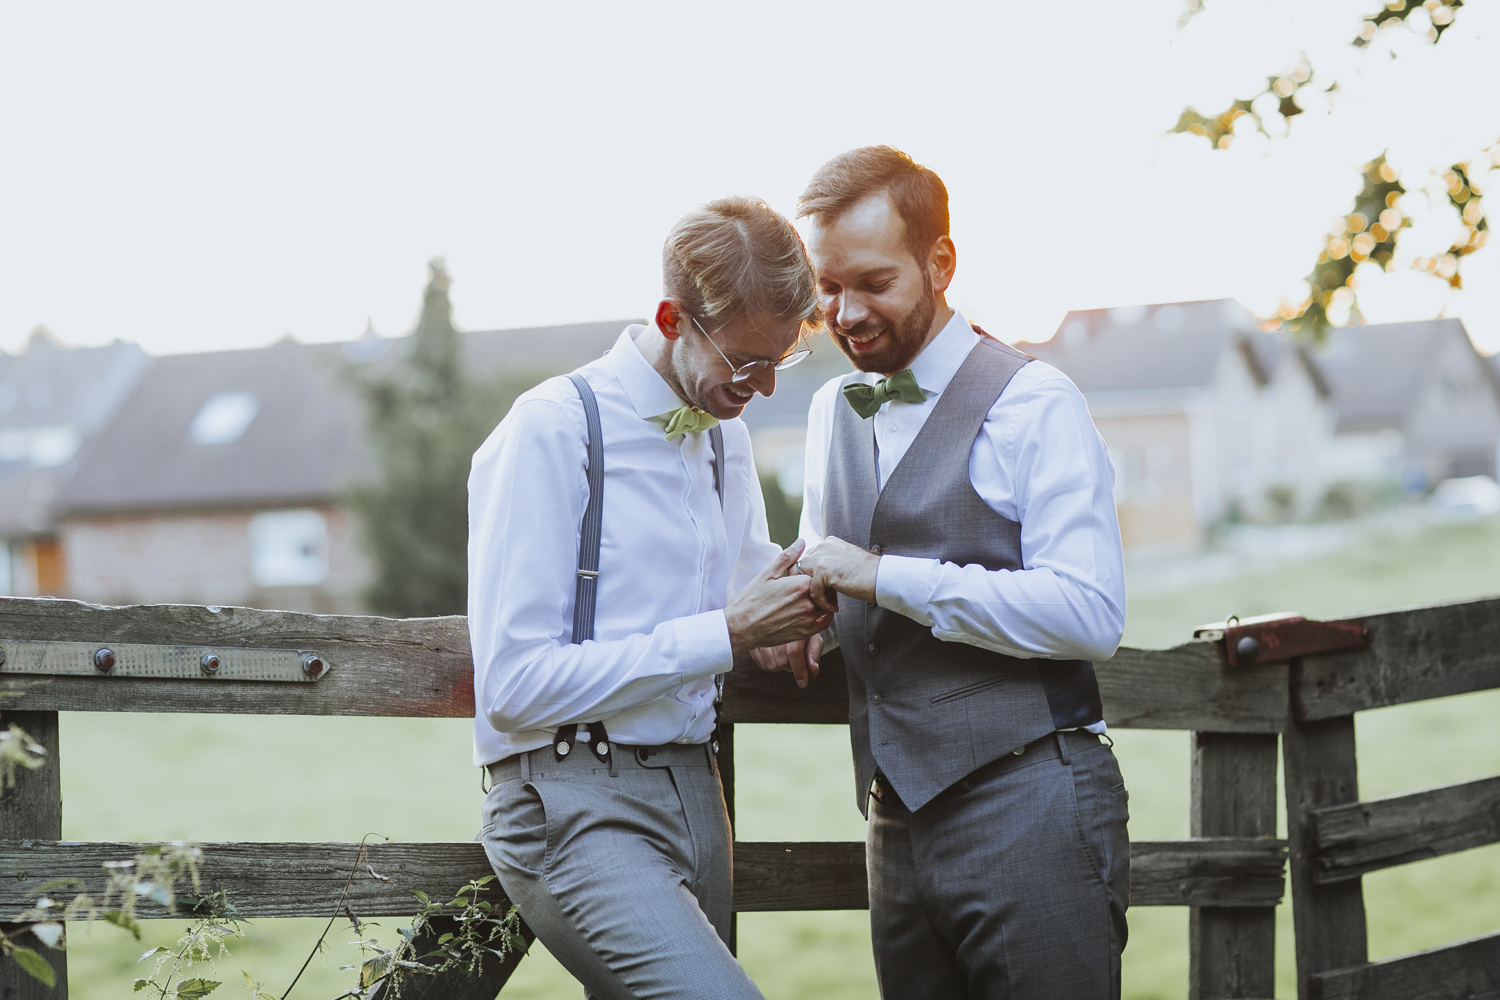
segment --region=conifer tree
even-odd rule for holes
[[[354,369],[349,374],[366,407],[367,435],[375,469],[373,479],[350,490],[349,505],[356,515],[376,574],[365,595],[372,612],[397,617],[419,617],[465,613],[466,596],[467,478],[471,457],[514,396],[470,377],[464,363],[461,338],[453,323],[449,275],[441,258],[432,260],[420,318],[404,353],[393,364],[371,371]]]

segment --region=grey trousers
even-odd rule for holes
[[[914,813],[877,780],[880,797],[872,795],[867,836],[873,950],[881,995],[888,1000],[1103,1000],[1120,996],[1120,956],[1126,942],[1129,883],[1128,798],[1113,752],[1090,733],[1056,733],[980,769]]]
[[[549,747],[490,765],[493,785],[485,800],[481,838],[500,883],[538,938],[597,1000],[644,998],[753,1000],[763,997],[726,946],[731,920],[731,842],[722,786],[708,750],[703,744],[645,748],[615,747],[613,768],[600,762],[580,743],[560,762]]]

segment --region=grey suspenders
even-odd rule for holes
[[[583,375],[574,373],[567,376],[577,389],[584,407],[588,429],[587,474],[589,497],[581,523],[571,644],[578,644],[594,638],[600,553],[602,540],[602,513],[604,476],[602,430],[596,397]],[[722,429],[716,425],[709,432],[714,458],[714,485],[723,509],[724,452]],[[601,761],[609,757],[609,740],[601,721],[589,723],[591,749]],[[560,727],[554,745],[555,754],[560,758],[569,754],[578,727],[576,723]],[[722,695],[722,675],[715,675],[717,689]]]

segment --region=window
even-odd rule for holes
[[[327,526],[323,515],[317,510],[303,509],[264,512],[253,515],[249,525],[249,538],[251,574],[256,584],[264,587],[317,585],[325,580],[329,571]]]
[[[218,393],[208,398],[193,419],[189,428],[190,441],[202,445],[230,444],[240,439],[258,414],[259,404],[258,398],[254,393],[241,391]]]

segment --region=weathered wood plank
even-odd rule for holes
[[[472,717],[474,711],[471,662],[466,622],[462,617],[399,620],[365,616],[334,616],[248,609],[169,605],[107,607],[66,600],[0,598],[0,638],[316,649],[331,663],[330,674],[316,684],[48,676],[7,674],[0,678],[0,710],[245,713],[264,714]]]
[[[1136,905],[1274,906],[1282,896],[1285,843],[1266,839],[1185,840],[1132,843],[1132,902]],[[243,916],[251,918],[314,916],[331,913],[353,865],[357,845],[338,843],[234,843],[204,843],[203,877],[209,888],[227,888]],[[734,844],[737,911],[847,909],[867,906],[863,843],[855,842],[750,842]],[[359,917],[400,916],[415,912],[414,888],[437,896],[491,872],[482,847],[473,842],[379,843],[371,846],[368,865],[390,881],[381,881],[362,866],[350,886],[349,905]],[[0,843],[0,920],[30,906],[39,886],[56,877],[78,878],[95,893],[103,888],[102,863],[130,859],[144,845],[134,843],[15,840]],[[163,915],[147,905],[142,917]]]
[[[749,912],[805,910],[868,909],[865,845],[861,842],[819,842],[791,843],[750,841],[734,843],[734,902],[736,911]]]
[[[28,712],[2,711],[0,715],[0,728],[16,725],[47,751],[47,763],[37,770],[17,770],[16,785],[0,795],[0,839],[36,838],[55,839],[62,835],[62,816],[58,716],[56,712]],[[53,968],[57,986],[50,988],[21,970],[13,960],[0,960],[0,996],[8,1000],[66,1000],[68,994],[66,951],[49,949],[28,932],[16,942],[41,954]],[[16,924],[1,925],[8,934],[20,929]],[[0,878],[9,871],[0,866]]]
[[[1369,649],[1306,658],[1293,679],[1293,709],[1300,719],[1316,720],[1346,716],[1362,710],[1500,687],[1500,597],[1393,611],[1343,620],[1362,622],[1371,632]]]
[[[1223,732],[1275,733],[1285,724],[1287,669],[1284,663],[1228,669],[1213,643],[1191,643],[1169,650],[1120,649],[1114,658],[1096,666],[1108,725],[1124,728],[1190,729]],[[813,679],[806,690],[797,688],[789,673],[766,674],[750,665],[739,666],[726,677],[724,720],[734,722],[786,722],[848,724],[848,699],[842,654],[837,649],[823,655],[821,676]]]
[[[1226,733],[1276,733],[1284,726],[1287,715],[1286,694],[1287,668],[1284,663],[1235,668],[1226,667],[1215,643],[1193,642],[1167,650],[1120,649],[1112,659],[1096,665],[1108,725],[1124,728],[1179,729]]]
[[[1277,735],[1206,733],[1193,733],[1191,831],[1193,837],[1274,837],[1277,830]],[[1275,992],[1275,909],[1267,907],[1194,907],[1189,915],[1189,1000],[1268,997]]]
[[[1312,977],[1318,973],[1366,962],[1367,956],[1366,923],[1361,881],[1355,879],[1332,886],[1316,882],[1317,854],[1309,815],[1316,809],[1358,801],[1354,718],[1347,717],[1310,723],[1291,719],[1282,739],[1287,804],[1299,1000],[1311,1000],[1318,996]]]
[[[462,617],[405,620],[181,605],[109,607],[52,599],[0,598],[0,638],[304,648],[320,651],[333,667],[319,683],[293,685],[215,680],[7,675],[0,677],[0,708],[24,710],[465,717],[473,715],[472,671],[466,623]],[[1193,729],[1224,732],[1275,732],[1285,719],[1284,665],[1228,669],[1210,643],[1196,643],[1164,651],[1124,649],[1098,669],[1108,722],[1119,727]],[[823,674],[804,690],[796,688],[789,674],[764,674],[745,659],[727,676],[723,721],[847,724],[847,692],[841,654],[835,650],[825,654]]]
[[[1321,884],[1340,882],[1377,870],[1462,851],[1500,841],[1500,776],[1478,781],[1389,798],[1313,810],[1310,817],[1317,853],[1316,881]]]
[[[1134,841],[1131,845],[1131,905],[1169,905],[1240,907],[1274,907],[1283,899],[1285,883],[1286,842],[1260,838],[1211,838],[1181,841]]]
[[[1317,973],[1314,977],[1320,1000],[1492,1000],[1500,995],[1500,931],[1462,941],[1443,947],[1365,964]]]

